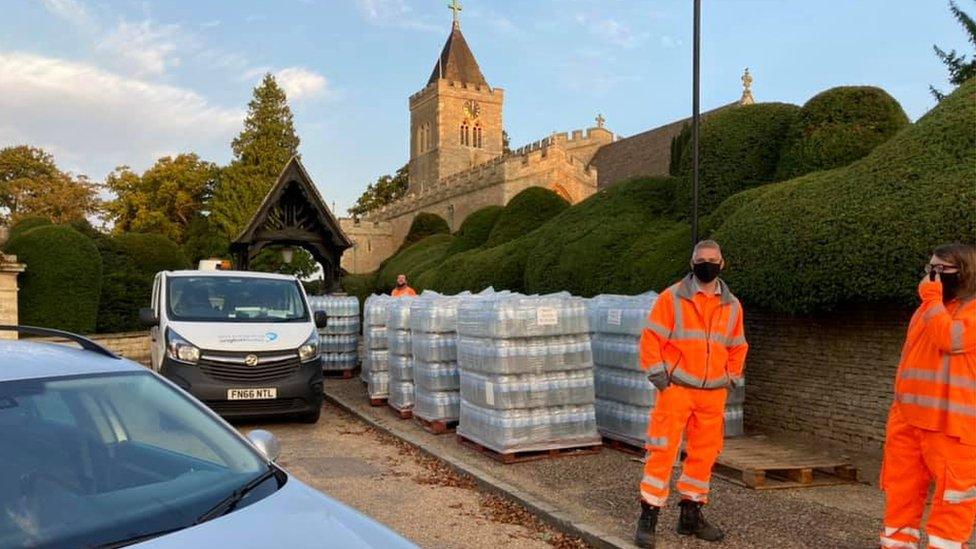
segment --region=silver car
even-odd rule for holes
[[[79,336],[60,334],[78,343],[82,348],[36,342],[0,340],[0,547],[118,547],[140,543],[146,547],[364,547],[403,548],[416,546],[377,522],[303,484],[274,463],[279,450],[277,439],[268,431],[252,431],[246,439],[201,403],[162,377]],[[0,327],[40,335],[59,335],[44,329]]]

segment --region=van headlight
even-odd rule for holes
[[[313,331],[307,340],[299,347],[298,352],[300,361],[304,362],[316,359],[319,357],[319,338],[317,332]]]
[[[197,364],[200,358],[200,350],[172,330],[167,330],[166,342],[167,354],[169,358],[181,362],[192,364]]]

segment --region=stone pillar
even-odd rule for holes
[[[17,275],[25,270],[25,265],[17,262],[16,256],[0,254],[0,325],[18,325],[18,288]],[[0,332],[0,338],[16,339],[16,334],[11,332]]]

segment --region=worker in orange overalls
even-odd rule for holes
[[[748,347],[744,335],[742,306],[718,277],[725,264],[718,243],[706,239],[695,246],[691,263],[692,273],[660,294],[650,314],[640,340],[640,363],[659,392],[650,420],[646,445],[648,452],[640,488],[642,513],[639,519],[635,541],[639,547],[654,548],[654,534],[660,509],[667,501],[673,465],[683,436],[687,442],[683,471],[675,486],[682,495],[677,533],[694,536],[707,541],[719,541],[725,536],[720,529],[704,520],[701,509],[707,501],[712,467],[722,449],[724,436],[724,412],[728,388],[742,384],[744,363]]]
[[[922,302],[911,320],[896,376],[894,400],[889,414],[880,482],[886,499],[882,548],[917,548],[920,540],[920,528],[930,486],[935,484],[927,526],[928,548],[963,549],[972,534],[976,517],[976,247],[965,244],[949,244],[936,248],[918,288]]]
[[[396,286],[392,291],[390,296],[394,297],[416,296],[417,295],[414,289],[407,284],[407,279],[405,274],[398,274],[396,282]]]

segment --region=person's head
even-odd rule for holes
[[[397,276],[396,283],[397,287],[401,288],[406,286],[407,284],[407,279],[405,274],[400,274]]]
[[[938,246],[934,251],[927,270],[934,270],[938,273],[943,286],[943,296],[945,302],[954,298],[965,299],[973,298],[976,294],[976,246],[959,243],[951,243]]]
[[[719,244],[713,240],[704,240],[697,243],[694,249],[691,261],[691,267],[695,277],[701,282],[706,283],[710,283],[718,277],[725,264]]]

